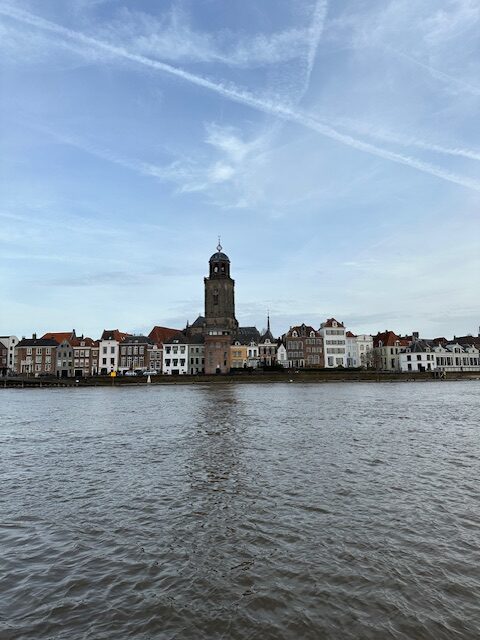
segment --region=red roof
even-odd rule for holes
[[[347,338],[353,338],[358,337],[350,331],[347,331],[345,335],[346,335]]]
[[[176,329],[158,326],[154,326],[150,333],[148,337],[157,345],[161,345],[165,342],[181,332],[180,330]]]
[[[374,347],[379,347],[379,343],[382,342],[382,346],[387,346],[391,347],[396,346],[397,341],[400,346],[407,346],[410,344],[410,340],[408,338],[399,336],[392,331],[386,330],[385,332],[377,333],[377,335],[373,337],[373,343]]]
[[[77,337],[71,340],[70,341],[71,345],[77,347],[81,347],[83,342],[85,347],[91,347],[95,345],[94,340],[88,337]]]
[[[46,339],[55,340],[59,345],[65,340],[72,340],[75,336],[75,332],[70,331],[68,332],[51,332],[45,333],[42,337],[42,339]]]

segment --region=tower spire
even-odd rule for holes
[[[218,252],[221,252],[223,248],[221,244],[221,239],[219,234],[218,238],[218,242],[217,249]]]

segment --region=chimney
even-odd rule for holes
[[[419,340],[419,332],[412,332],[412,342],[415,342]]]
[[[37,334],[35,333],[32,334],[32,339],[35,340],[37,339]]]

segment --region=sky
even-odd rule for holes
[[[390,330],[430,337],[477,334],[480,323],[480,0],[467,0],[15,0],[0,0],[0,335],[72,330],[97,338],[104,328],[140,333],[159,325],[181,328],[203,311],[203,280],[220,235],[235,280],[236,314],[240,324],[264,328],[268,311],[276,336],[302,321],[315,327],[332,315],[356,334]]]

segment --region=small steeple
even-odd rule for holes
[[[223,248],[221,244],[221,239],[219,234],[218,238],[218,242],[217,249],[218,252],[222,252],[222,250]]]

